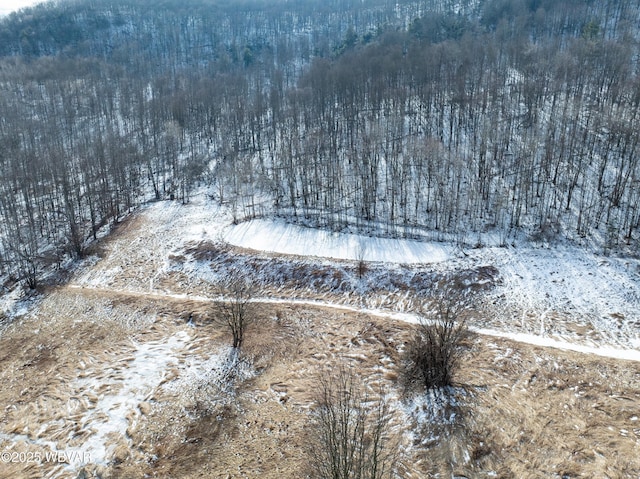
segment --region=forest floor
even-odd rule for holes
[[[640,477],[640,363],[638,355],[637,263],[563,248],[486,248],[444,258],[436,263],[395,264],[371,262],[363,273],[351,259],[314,258],[256,251],[222,241],[233,229],[226,214],[202,196],[185,206],[174,202],[153,203],[123,223],[95,249],[66,285],[51,287],[30,310],[4,327],[0,340],[0,432],[0,478],[100,478],[306,477],[308,436],[319,374],[347,363],[374,390],[384,387],[393,415],[393,429],[400,446],[400,477],[630,477]],[[467,319],[473,333],[467,340],[458,380],[457,402],[444,405],[431,397],[405,394],[400,384],[401,353],[415,326],[417,309],[435,287],[456,287],[475,300]],[[250,277],[258,287],[255,306],[256,321],[248,331],[240,361],[232,354],[229,335],[209,320],[219,281],[237,274]]]

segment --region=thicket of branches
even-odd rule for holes
[[[239,278],[232,278],[218,288],[221,295],[220,300],[215,303],[212,309],[212,318],[213,322],[228,330],[231,334],[232,338],[232,347],[237,350],[241,349],[247,329],[256,319],[256,312],[255,303],[251,303],[255,295],[255,286],[247,280]]]
[[[395,469],[398,459],[397,445],[394,441],[390,425],[390,409],[383,395],[373,398],[365,392],[364,386],[352,372],[344,367],[339,367],[334,373],[321,375],[318,380],[317,404],[308,447],[312,477],[319,479],[385,479],[394,477]]]
[[[228,163],[220,160],[246,148],[243,142],[247,133],[258,145],[267,112],[259,107],[272,89],[282,94],[295,83],[301,69],[312,54],[331,54],[333,39],[356,14],[367,30],[392,18],[394,8],[381,1],[364,10],[352,2],[336,2],[319,9],[313,2],[281,3],[192,1],[141,2],[96,0],[92,2],[71,1],[42,4],[0,20],[0,241],[0,270],[7,284],[20,279],[34,289],[45,271],[67,259],[81,256],[103,226],[113,225],[144,201],[175,198],[187,202],[194,185],[206,175],[207,166],[216,161],[224,169]],[[236,201],[254,186],[246,184],[260,178],[236,163],[222,182],[238,186],[228,195]]]
[[[303,222],[337,228],[383,229],[390,235],[430,235],[473,243],[483,232],[498,232],[504,238],[522,231],[536,237],[566,236],[578,240],[585,238],[605,248],[629,248],[637,252],[640,211],[639,121],[638,30],[624,19],[638,17],[637,3],[592,2],[588,3],[558,2],[533,10],[515,2],[502,2],[521,6],[501,12],[487,12],[478,19],[446,16],[428,16],[413,23],[407,31],[387,31],[368,44],[362,39],[335,59],[315,58],[295,89],[283,97],[271,92],[269,120],[275,131],[266,131],[254,148],[247,138],[226,160],[260,178],[261,191],[273,201],[263,209]],[[255,198],[238,195],[245,217],[256,214]]]
[[[438,391],[455,385],[455,377],[460,365],[463,352],[463,344],[468,335],[465,318],[461,313],[464,309],[462,303],[453,300],[439,299],[429,313],[424,311],[414,334],[407,344],[403,354],[403,365],[402,374],[405,387],[409,390],[417,387],[422,389]]]
[[[388,1],[282,2],[138,2],[97,0],[46,4],[0,20],[0,184],[1,264],[6,279],[23,279],[34,288],[45,268],[81,254],[100,228],[117,221],[148,199],[176,198],[188,202],[191,189],[202,176],[217,188],[219,199],[231,205],[237,220],[268,213],[332,228],[374,229],[387,235],[430,235],[475,242],[485,230],[503,236],[522,231],[547,238],[555,234],[591,240],[604,247],[637,250],[640,218],[638,29],[640,6],[639,0],[585,2],[576,0]]]

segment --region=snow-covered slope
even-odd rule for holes
[[[232,226],[225,230],[223,237],[228,243],[241,247],[276,253],[306,256],[324,257],[338,259],[359,260],[408,264],[441,262],[449,259],[453,248],[444,244],[430,243],[403,239],[379,238],[353,234],[332,232],[288,224],[282,221],[258,219]]]

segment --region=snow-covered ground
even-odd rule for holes
[[[255,219],[229,227],[223,233],[223,239],[233,245],[251,249],[276,253],[350,260],[359,260],[408,264],[442,262],[450,258],[453,247],[445,244],[432,243],[410,240],[371,237],[360,235],[325,231],[286,223],[280,220]]]
[[[169,255],[182,249],[186,243],[217,240],[224,226],[231,223],[230,217],[225,209],[208,200],[205,195],[201,194],[195,197],[191,203],[184,205],[176,201],[164,201],[151,203],[140,210],[130,225],[125,223],[120,230],[115,233],[111,241],[107,259],[91,265],[76,276],[75,283],[87,287],[114,287],[129,291],[146,291],[151,292],[158,289],[157,281],[165,271]],[[136,235],[129,235],[126,228],[135,228]],[[144,224],[136,224],[136,219]]]
[[[552,248],[536,248],[524,246],[517,248],[490,248],[476,252],[478,258],[493,265],[501,272],[502,285],[494,291],[494,301],[502,306],[500,310],[513,327],[525,332],[543,336],[555,327],[553,322],[562,321],[574,323],[576,328],[588,333],[584,339],[595,344],[640,348],[640,263],[637,259],[627,258],[604,257],[580,248],[565,245]]]
[[[485,265],[496,266],[500,275],[500,284],[490,293],[490,300],[501,317],[499,321],[505,334],[512,333],[540,344],[534,337],[555,336],[547,340],[581,341],[589,348],[599,345],[636,349],[640,347],[640,261],[632,258],[605,257],[575,246],[560,244],[553,247],[536,247],[523,242],[515,246],[477,248],[462,255],[452,246],[401,239],[373,238],[351,234],[334,233],[287,224],[281,221],[255,220],[226,228],[222,237],[229,243],[250,249],[300,256],[314,256],[339,259],[358,260],[364,250],[364,260],[394,263],[424,265],[431,263],[434,270],[441,272],[476,268]],[[557,322],[571,323],[568,331],[558,332]]]
[[[475,325],[476,329],[516,337],[537,344],[577,344],[589,351],[599,348],[624,351],[617,356],[625,357],[627,349],[640,350],[640,265],[638,259],[608,257],[568,244],[540,247],[523,242],[507,247],[484,247],[461,252],[452,245],[328,232],[289,224],[279,220],[260,219],[233,225],[228,211],[201,193],[188,205],[165,201],[151,204],[141,212],[145,225],[141,236],[132,242],[128,239],[117,240],[110,254],[111,261],[100,262],[78,278],[78,286],[119,289],[144,293],[203,295],[207,290],[201,286],[220,281],[231,269],[248,272],[258,264],[264,281],[274,281],[293,272],[305,276],[295,280],[317,285],[331,280],[342,304],[374,310],[410,313],[416,304],[400,290],[392,291],[396,284],[414,285],[417,278],[423,288],[442,277],[489,266],[498,269],[498,281],[483,295],[487,313],[485,320]],[[215,244],[227,243],[255,250],[256,254],[239,252],[222,257],[218,251],[219,263],[206,258],[197,260],[186,251],[201,242]],[[189,279],[178,290],[170,291],[160,284],[163,277],[172,272],[184,273]],[[363,259],[371,263],[371,271],[363,278],[358,278],[353,267],[339,263],[332,263],[333,259],[343,261]],[[280,263],[292,262],[289,269],[268,260],[276,252]],[[297,290],[293,296],[298,300],[305,300],[307,290]],[[315,295],[306,299],[336,301],[336,296],[323,298]],[[286,289],[286,280],[274,286],[273,290]],[[277,266],[281,269],[270,275],[264,271]],[[284,290],[278,299],[286,299],[288,291]]]
[[[117,445],[111,438],[115,437],[126,438],[128,427],[135,427],[138,416],[138,408],[141,403],[148,400],[154,390],[166,379],[167,371],[178,364],[177,352],[186,348],[190,338],[186,331],[180,331],[173,336],[156,341],[151,341],[137,345],[130,362],[123,364],[117,364],[108,369],[110,375],[107,379],[97,371],[92,372],[71,386],[76,390],[75,398],[84,398],[87,394],[102,390],[108,392],[97,395],[97,400],[86,410],[79,421],[83,428],[79,431],[73,431],[69,441],[73,440],[73,436],[80,435],[84,438],[80,450],[88,456],[94,464],[106,464],[111,458]]]

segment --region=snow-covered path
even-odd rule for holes
[[[633,349],[587,346],[554,339],[543,335],[538,335],[506,332],[488,328],[480,328],[471,326],[469,329],[473,332],[480,335],[507,339],[517,342],[536,346],[577,352],[585,354],[591,354],[604,357],[640,362],[640,351]],[[418,314],[369,309],[317,300],[289,299],[263,298],[254,298],[252,302],[260,304],[279,304],[304,306],[314,308],[320,308],[364,314],[381,318],[385,318],[415,324],[419,322]],[[162,293],[154,293],[118,290],[107,288],[87,288],[77,285],[69,285],[74,289],[85,289],[110,295],[129,296],[199,302],[224,301],[231,301],[227,298],[209,298],[197,295]]]

